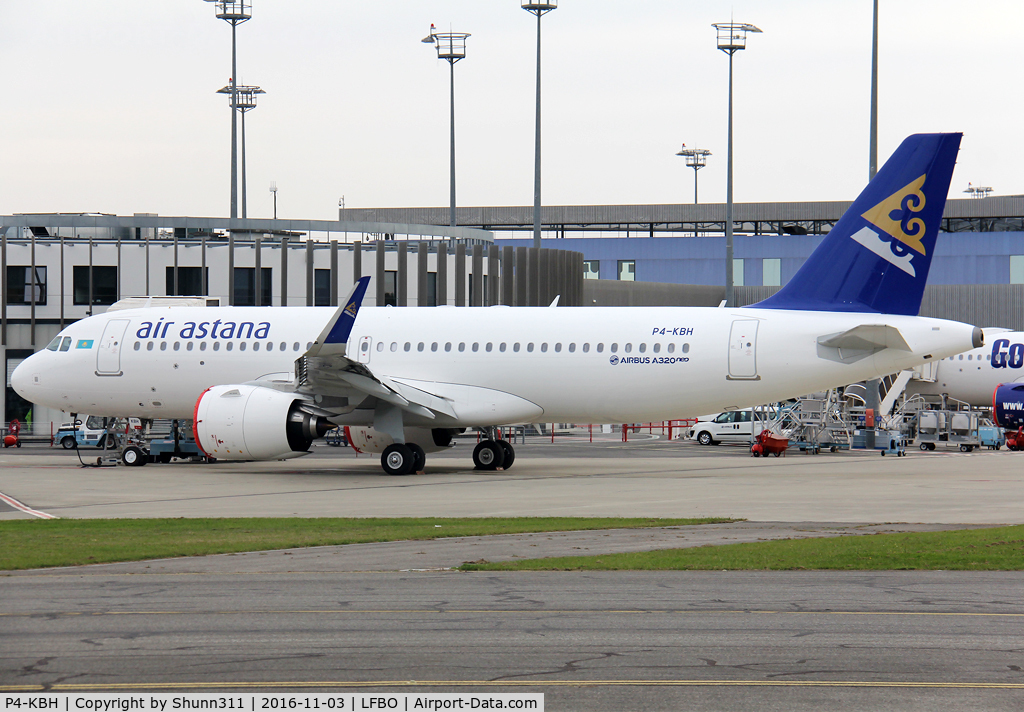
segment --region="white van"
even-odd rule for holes
[[[691,439],[695,439],[702,445],[711,445],[723,442],[750,442],[754,434],[754,417],[751,409],[724,412],[710,416],[703,416],[688,430],[687,437]],[[756,430],[761,431],[761,426],[759,422]]]

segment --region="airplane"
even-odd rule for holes
[[[989,345],[937,360],[931,368],[922,369],[928,379],[909,380],[906,389],[907,396],[916,395],[946,396],[976,407],[992,407],[993,392],[999,384],[1024,382],[1024,332],[1013,332],[1007,329],[995,328],[984,328],[985,340]]]
[[[380,454],[383,471],[396,476],[423,471],[427,452],[443,451],[462,430],[475,427],[485,435],[472,454],[477,469],[508,469],[516,459],[513,447],[500,437],[499,426],[540,422],[650,422],[745,407],[885,375],[983,346],[983,331],[971,325],[917,316],[962,134],[910,135],[899,147],[791,280],[772,297],[749,307],[507,307],[359,308],[370,278],[362,277],[339,309],[304,307],[166,307],[118,311],[86,318],[67,327],[44,349],[24,360],[11,376],[12,387],[27,400],[76,414],[192,419],[197,443],[208,456],[219,460],[268,460],[305,456],[314,440],[336,426],[345,427],[357,448]]]

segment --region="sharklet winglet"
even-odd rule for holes
[[[307,352],[307,357],[322,356],[344,355],[346,351],[346,345],[370,280],[370,276],[364,276],[359,279],[353,287],[345,301],[341,305]]]

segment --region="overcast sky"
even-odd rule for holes
[[[739,202],[853,199],[867,180],[871,23],[871,0],[641,0],[565,0],[543,19],[544,204],[638,204],[692,201],[694,175],[675,154],[683,143],[713,151],[700,177],[701,202],[725,200],[727,56],[716,50],[713,23],[733,19],[761,27],[735,59],[735,199]],[[455,66],[459,205],[532,205],[535,50],[535,19],[510,0],[253,0],[253,19],[238,27],[239,81],[267,90],[247,119],[249,217],[271,217],[270,181],[277,181],[280,218],[336,219],[339,197],[350,207],[448,206],[448,65],[421,41],[433,21],[440,31],[470,32],[467,58]],[[1,0],[0,13],[0,213],[55,212],[221,216],[229,215],[230,113],[226,96],[215,94],[230,78],[230,28],[203,0]],[[1024,193],[1022,106],[1024,4],[1018,0],[881,0],[880,165],[908,133],[957,130],[965,133],[950,195],[959,198],[969,183],[994,187],[996,195]]]

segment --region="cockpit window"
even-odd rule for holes
[[[71,337],[64,337],[61,345],[59,350],[62,352],[65,352],[69,350],[72,341]]]
[[[57,350],[61,341],[61,337],[57,336],[46,346],[46,350],[53,351]]]

